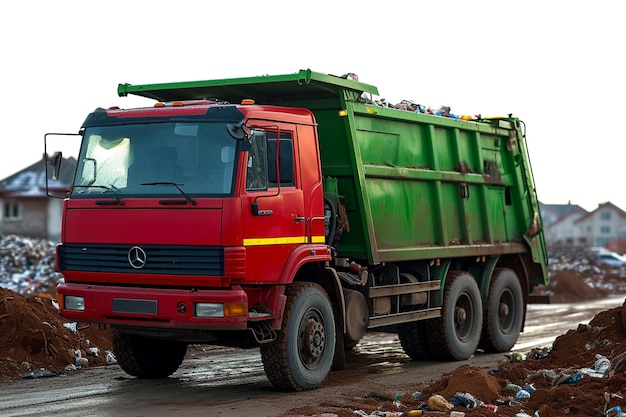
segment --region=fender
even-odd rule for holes
[[[265,302],[268,307],[274,314],[274,319],[272,323],[272,328],[276,330],[280,329],[282,325],[282,320],[286,299],[284,293],[286,286],[292,283],[299,270],[305,265],[311,263],[324,263],[331,260],[330,247],[324,244],[308,244],[298,246],[292,251],[287,260],[283,269],[278,283],[273,285],[265,294]]]

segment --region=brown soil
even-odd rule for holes
[[[534,294],[550,294],[550,303],[568,303],[588,299],[596,299],[606,297],[610,292],[604,288],[596,288],[592,287],[585,282],[577,272],[570,270],[563,270],[555,273],[550,278],[550,283],[546,286],[541,286],[535,289]]]
[[[21,377],[34,377],[45,371],[56,373],[64,373],[68,365],[82,367],[107,365],[107,352],[112,350],[109,332],[98,330],[97,326],[82,328],[80,323],[73,323],[62,318],[54,306],[50,295],[46,294],[23,296],[4,288],[0,288],[0,350],[0,382]],[[81,361],[76,361],[77,351],[80,352]],[[66,323],[71,326],[76,326],[76,331],[72,328],[64,327]]]

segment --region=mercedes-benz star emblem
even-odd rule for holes
[[[133,246],[128,253],[128,260],[131,266],[136,269],[140,269],[144,267],[147,261],[147,254],[143,249],[138,246]]]

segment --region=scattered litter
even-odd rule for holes
[[[107,364],[113,364],[117,363],[116,357],[112,351],[106,351],[106,360]]]
[[[62,324],[65,325],[63,326],[75,333],[78,331],[77,328],[77,323],[75,322],[69,322],[71,323],[66,323]]]
[[[454,405],[449,402],[441,395],[436,394],[431,396],[428,400],[428,406],[430,410],[441,411],[449,411],[453,409]]]
[[[58,376],[58,374],[54,372],[47,370],[43,368],[40,368],[40,369],[23,374],[19,377],[22,379],[33,379],[45,377],[51,377]]]
[[[454,395],[451,402],[454,406],[458,406],[466,408],[472,408],[476,407],[479,403],[471,394],[466,392],[467,393],[458,393]]]

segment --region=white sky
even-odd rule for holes
[[[362,82],[377,86],[381,97],[393,103],[408,99],[433,107],[450,105],[454,114],[515,114],[527,124],[527,138],[539,199],[547,204],[577,204],[591,211],[607,200],[626,210],[624,180],[626,168],[625,135],[620,125],[626,114],[625,2],[618,0],[580,1],[492,0],[402,1],[388,0],[384,2],[272,0],[203,1],[119,0],[103,1],[4,1],[0,6],[2,97],[0,104],[3,132],[0,156],[0,180],[41,159],[45,132],[77,132],[88,113],[99,107],[115,105],[126,108],[146,103],[139,98],[119,98],[116,92],[118,83],[139,84],[293,73],[303,69],[339,75],[354,71]]]

